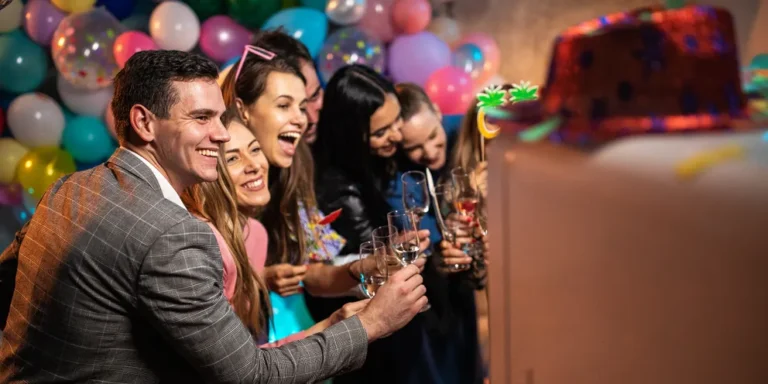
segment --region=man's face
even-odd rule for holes
[[[221,144],[229,141],[230,137],[220,118],[225,109],[225,104],[220,89],[215,81],[202,79],[192,81],[174,82],[173,86],[178,97],[178,102],[172,106],[167,119],[157,119],[152,123],[157,124],[154,130],[154,138],[152,145],[157,155],[157,160],[174,185],[188,186],[205,181],[214,181],[218,178],[217,165],[218,152]]]
[[[323,98],[324,92],[322,88],[316,71],[313,64],[302,60],[301,71],[306,80],[306,85],[307,103],[306,107],[308,119],[308,125],[306,130],[303,135],[303,140],[310,144],[314,143],[317,137],[316,129],[320,111],[323,105]]]
[[[447,139],[445,131],[441,123],[439,115],[433,111],[426,105],[422,105],[421,110],[409,119],[405,121],[401,130],[403,138],[402,145],[402,149],[409,159],[414,163],[425,166],[432,170],[439,170],[444,166],[446,161]]]

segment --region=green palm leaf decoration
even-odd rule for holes
[[[493,85],[488,87],[482,92],[477,95],[478,100],[477,108],[493,107],[497,107],[506,104],[506,92],[498,85]]]
[[[538,99],[538,86],[532,86],[530,82],[526,81],[522,81],[518,84],[514,84],[512,90],[510,90],[510,101],[514,103],[518,102],[535,100]]]

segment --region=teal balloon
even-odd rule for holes
[[[229,16],[243,26],[250,29],[255,29],[262,25],[267,19],[279,11],[282,7],[282,0],[227,0]]]
[[[326,0],[300,0],[301,5],[305,7],[316,9],[324,12],[326,7]]]
[[[45,51],[25,35],[21,28],[6,34],[0,35],[0,89],[8,92],[17,94],[31,92],[38,88],[43,82],[47,73],[48,61]]]
[[[749,69],[753,70],[763,70],[768,69],[768,53],[763,53],[755,56],[751,61]]]
[[[305,7],[299,7],[280,11],[265,22],[261,29],[264,30],[283,28],[290,35],[302,42],[307,48],[313,58],[317,55],[322,48],[327,35],[328,27],[328,21],[325,13],[317,10]]]
[[[100,118],[88,116],[77,116],[66,123],[62,138],[62,144],[64,148],[77,162],[91,164],[107,159],[115,151],[116,145],[106,127]]]

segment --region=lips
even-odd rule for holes
[[[258,191],[263,189],[265,185],[263,177],[257,177],[259,178],[252,179],[240,185],[244,188],[249,191],[253,192]]]
[[[218,150],[214,149],[198,149],[195,151],[199,154],[215,163],[217,161],[218,155]]]
[[[295,154],[295,150],[299,140],[300,140],[302,135],[300,131],[293,131],[291,132],[285,132],[278,135],[278,141],[281,148],[288,156],[292,156]]]

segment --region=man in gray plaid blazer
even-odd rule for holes
[[[0,256],[0,323],[5,323],[0,354],[0,382],[192,383],[197,382],[245,383],[310,383],[360,367],[365,360],[368,343],[404,326],[427,301],[417,266],[406,268],[394,275],[365,309],[357,315],[333,325],[323,332],[279,348],[260,350],[223,295],[221,257],[213,234],[207,225],[191,216],[181,203],[178,193],[194,183],[216,180],[217,148],[230,137],[219,119],[225,108],[216,80],[217,66],[201,56],[177,51],[148,51],[135,54],[115,79],[115,95],[112,104],[121,148],[103,165],[62,178],[45,193],[31,221],[17,234],[16,239]]]

